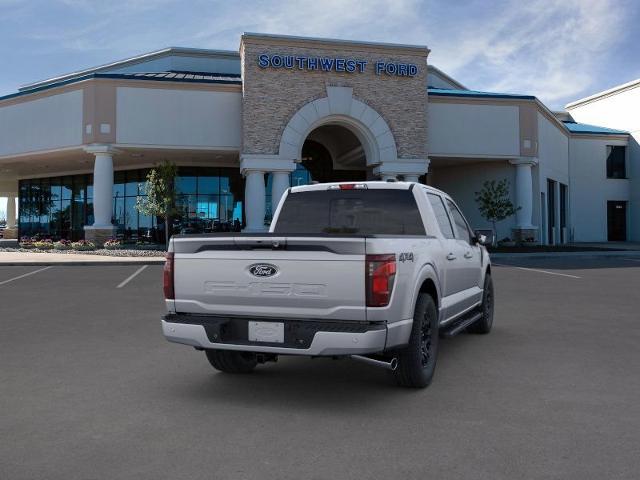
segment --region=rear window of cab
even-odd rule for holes
[[[355,189],[351,190],[320,190],[289,193],[278,216],[273,233],[288,234],[350,234],[373,235],[425,235],[425,229],[413,194],[410,190],[388,189]]]

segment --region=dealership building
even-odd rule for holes
[[[166,159],[178,165],[178,211],[171,226],[173,232],[259,231],[267,229],[275,203],[289,186],[313,182],[381,180],[418,181],[445,190],[459,203],[474,228],[489,228],[489,223],[480,216],[474,197],[486,180],[508,180],[516,214],[498,224],[498,238],[529,239],[543,244],[640,240],[640,80],[569,104],[564,112],[552,112],[533,95],[474,91],[428,63],[428,47],[246,33],[241,37],[239,52],[180,48],[169,48],[23,86],[16,93],[0,97],[0,197],[9,197],[6,237],[34,236],[102,241],[112,236],[129,241],[163,241],[162,222],[137,211],[136,198],[145,194],[144,183],[148,170]]]

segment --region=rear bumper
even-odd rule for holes
[[[285,320],[285,334],[284,343],[248,342],[247,322],[251,320],[266,321],[276,321],[275,319],[241,318],[178,314],[168,314],[162,320],[163,333],[168,341],[206,349],[215,349],[312,356],[324,356],[362,354],[382,352],[386,346],[388,330],[385,322],[354,322],[350,321],[336,322],[301,320]]]

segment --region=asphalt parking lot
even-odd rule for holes
[[[462,335],[442,342],[435,381],[427,390],[406,390],[396,387],[385,371],[349,360],[282,358],[248,376],[230,376],[214,372],[201,352],[163,340],[158,319],[163,311],[160,266],[72,266],[36,267],[0,266],[0,479],[309,479],[429,478],[518,479],[638,479],[640,468],[640,259],[573,258],[564,260],[495,261],[494,274],[497,300],[494,330],[489,336]]]

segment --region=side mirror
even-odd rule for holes
[[[493,245],[493,232],[488,230],[476,230],[475,232],[474,239],[475,243],[485,246]]]

